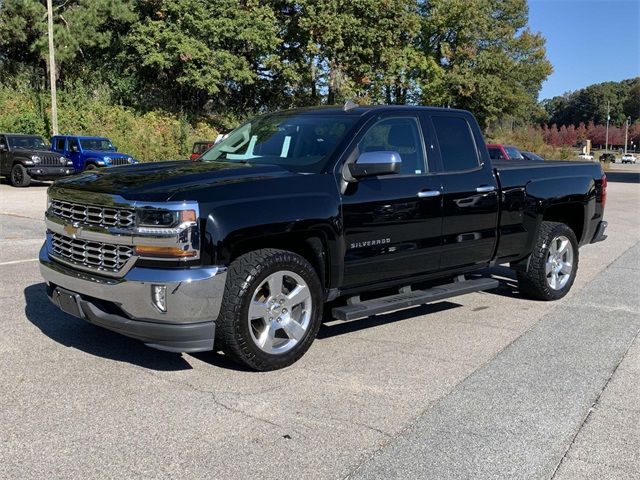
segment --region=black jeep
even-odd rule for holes
[[[50,151],[49,147],[42,137],[37,135],[11,134],[0,134],[0,175],[8,177],[10,184],[16,187],[28,187],[32,179],[39,180],[51,180],[74,173],[72,161],[57,153]]]

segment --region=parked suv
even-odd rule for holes
[[[604,153],[600,155],[599,160],[601,162],[606,162],[615,163],[616,159],[616,158],[615,154],[611,153]]]
[[[25,187],[29,185],[32,179],[41,180],[50,180],[74,173],[72,162],[62,155],[50,152],[49,147],[41,136],[35,135],[13,134],[0,134],[0,174],[8,177],[10,184],[16,187]]]
[[[191,155],[190,156],[190,160],[195,160],[200,157],[203,153],[214,145],[217,142],[212,140],[210,141],[198,141],[194,142]]]
[[[636,162],[636,158],[633,154],[629,153],[625,154],[624,154],[621,159],[621,163],[631,163],[635,164]]]
[[[139,163],[132,156],[117,152],[110,139],[104,137],[82,136],[58,135],[51,138],[51,150],[60,153],[72,160],[74,169],[77,172],[103,167],[118,166]]]

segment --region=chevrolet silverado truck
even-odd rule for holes
[[[50,152],[48,146],[40,135],[35,135],[0,133],[0,175],[6,176],[13,187],[26,187],[30,185],[32,179],[37,180],[53,180],[74,173],[72,161],[57,153]]]
[[[495,264],[509,264],[517,273],[521,295],[542,300],[557,300],[569,292],[578,271],[579,247],[605,238],[604,212],[607,182],[599,164],[570,162],[491,161],[478,124],[470,113],[460,110],[402,106],[294,109],[250,119],[195,161],[160,162],[95,170],[56,182],[48,191],[47,236],[40,253],[40,266],[51,301],[66,313],[141,341],[151,347],[176,352],[219,350],[252,369],[271,370],[290,365],[307,352],[324,318],[353,320],[499,286],[497,280],[477,272]]]

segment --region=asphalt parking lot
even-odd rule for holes
[[[316,342],[302,360],[288,369],[267,373],[246,372],[217,353],[175,355],[159,351],[61,313],[47,301],[36,258],[43,239],[46,183],[23,189],[0,186],[0,478],[451,478],[640,478],[640,240],[640,165],[631,165],[610,176],[606,214],[609,225],[607,241],[581,248],[579,272],[572,292],[559,302],[545,303],[522,299],[508,270],[498,267],[489,272],[503,280],[499,289],[354,322],[325,323]]]

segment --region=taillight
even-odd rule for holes
[[[606,203],[607,191],[607,179],[606,174],[603,174],[602,178],[601,189],[601,200],[603,209]]]

